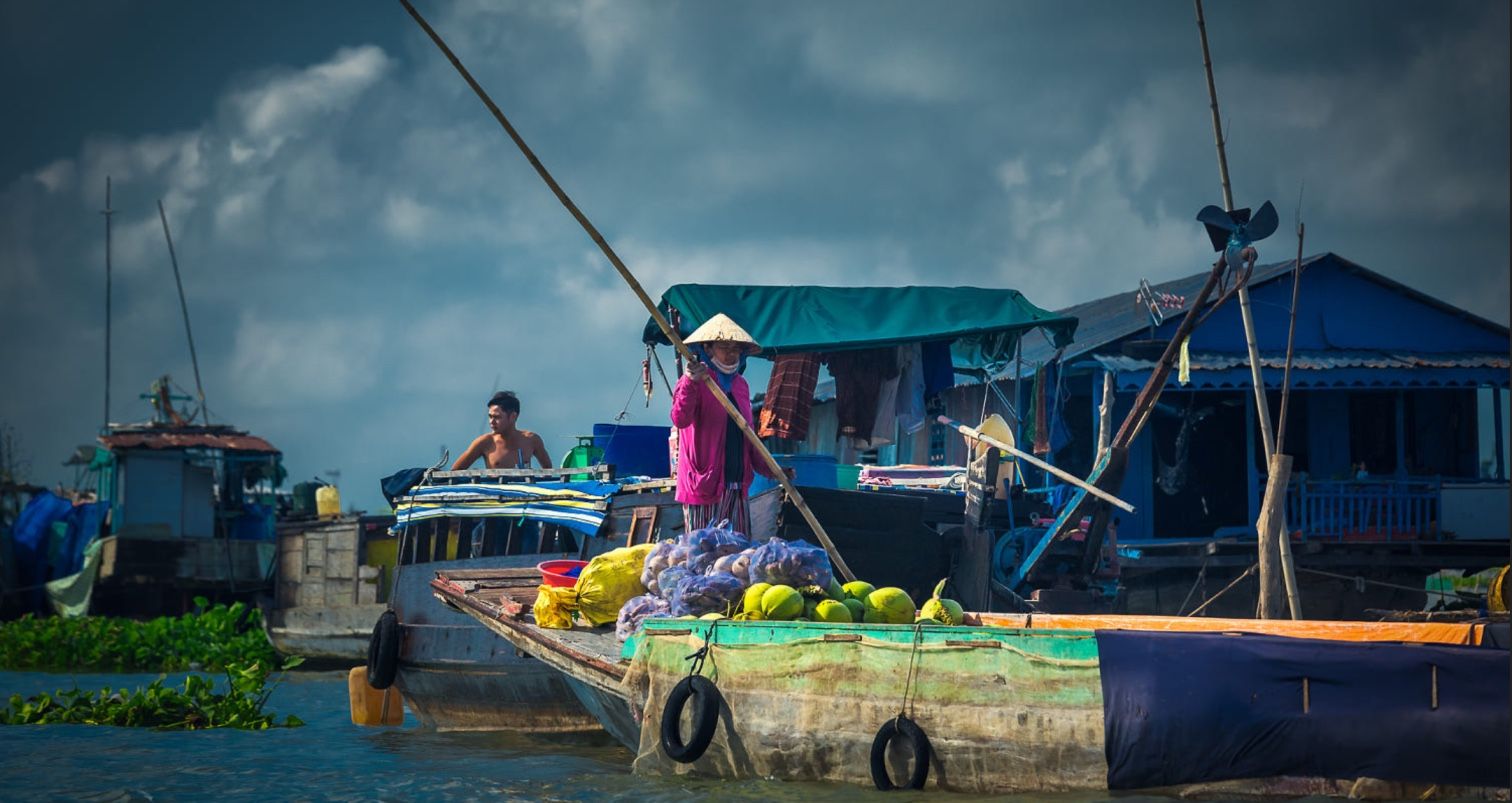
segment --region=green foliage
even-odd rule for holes
[[[171,672],[191,670],[220,671],[233,665],[279,667],[279,657],[262,631],[260,613],[240,602],[208,608],[208,601],[199,596],[195,601],[201,612],[142,621],[108,617],[36,618],[29,615],[18,620],[0,624],[0,669],[21,670],[126,672]]]
[[[274,715],[262,711],[275,684],[268,684],[270,669],[264,662],[228,666],[225,670],[227,688],[222,694],[216,691],[216,683],[204,675],[192,674],[186,677],[181,688],[165,686],[165,677],[160,676],[145,688],[113,690],[107,687],[95,692],[75,688],[50,694],[44,693],[24,699],[18,694],[11,696],[8,707],[0,712],[0,724],[75,724],[150,727],[159,730],[194,730],[210,728],[229,728],[261,730],[279,726]],[[305,723],[291,715],[284,719],[281,727],[299,727]],[[300,663],[297,658],[289,662],[286,669]]]

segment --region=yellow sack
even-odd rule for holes
[[[577,608],[581,616],[594,626],[615,622],[623,605],[632,598],[645,594],[647,590],[640,581],[646,558],[655,544],[644,544],[631,547],[621,547],[593,558],[581,573],[576,585]]]
[[[569,629],[573,628],[572,613],[577,608],[575,588],[565,587],[556,587],[542,584],[539,588],[533,611],[537,625],[544,628]]]

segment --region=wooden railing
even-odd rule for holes
[[[1402,540],[1441,540],[1441,478],[1434,478],[1370,479],[1347,481],[1294,481],[1288,490],[1287,503],[1288,526],[1294,533],[1299,531],[1302,539],[1385,541]]]

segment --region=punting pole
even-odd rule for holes
[[[200,375],[187,305],[175,252],[162,201],[159,198],[158,207],[180,300],[195,379],[201,418],[208,425],[208,415]]]
[[[112,316],[112,277],[111,254],[111,218],[113,214],[111,207],[111,179],[107,175],[105,208],[101,213],[105,218],[105,266],[106,270],[105,297],[105,326],[104,419],[101,431],[108,434],[110,421],[111,351]]]
[[[630,287],[682,358],[691,362],[696,359],[633,275],[598,231],[561,188],[502,112],[436,32],[408,0],[399,1],[442,52],[489,110],[558,199],[596,244]],[[847,582],[856,579],[825,531],[792,483],[739,411],[718,387],[713,377],[705,377],[705,383],[748,441],[754,446],[791,500],[827,551],[833,563]]]
[[[1041,460],[1030,454],[944,415],[939,415],[936,420],[943,425],[953,428],[965,436],[978,440],[990,446],[1003,450],[1084,490],[1091,494],[1132,514],[1137,511],[1133,505],[1067,472]]]
[[[1261,429],[1263,448],[1267,458],[1278,453],[1279,447],[1273,433],[1263,379],[1247,282],[1239,282],[1238,294],[1257,412]],[[1223,198],[1226,211],[1233,211],[1234,205],[1226,157],[1226,152],[1201,0],[1194,0],[1213,124]],[[1261,560],[1261,618],[1275,618],[1279,601],[1271,598],[1275,580],[1267,576],[1268,561],[1263,559],[1267,552],[1274,554],[1276,548],[1268,543],[1270,537],[1264,532],[1258,532]],[[1279,530],[1286,533],[1283,509],[1279,514]]]
[[[1289,478],[1290,470],[1289,457],[1281,454],[1280,445],[1285,439],[1290,390],[1290,377],[1293,360],[1294,336],[1299,296],[1305,226],[1299,219],[1297,223],[1298,246],[1294,270],[1294,280],[1289,318],[1287,346],[1283,379],[1281,403],[1276,432],[1277,453],[1272,456],[1273,472],[1282,469],[1281,462],[1288,463],[1284,467]],[[1276,523],[1283,526],[1277,537],[1281,560],[1281,565],[1289,609],[1293,619],[1302,619],[1300,596],[1297,585],[1296,571],[1292,554],[1289,533],[1284,530],[1284,518]],[[1284,485],[1280,492],[1284,498]]]

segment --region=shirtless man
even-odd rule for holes
[[[488,418],[491,431],[475,439],[468,448],[452,465],[452,470],[466,470],[482,456],[488,468],[529,468],[533,457],[542,469],[554,468],[542,439],[538,434],[515,428],[520,412],[520,402],[512,391],[503,391],[495,394],[488,403]]]

